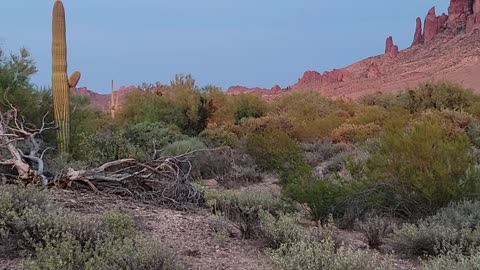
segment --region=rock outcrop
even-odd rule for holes
[[[425,18],[423,36],[421,32],[421,20],[417,19],[413,45],[416,45],[433,40],[437,35],[442,34],[453,36],[458,34],[471,33],[476,29],[480,28],[480,0],[450,0],[450,5],[448,11],[448,15],[444,14],[437,16],[435,11],[435,7],[432,7]]]
[[[422,25],[422,21],[420,17],[417,17],[416,22],[416,28],[414,36],[414,40],[412,45],[414,46],[415,45],[422,44],[424,41],[424,39]]]
[[[392,58],[396,58],[398,56],[399,50],[398,46],[394,44],[393,39],[393,37],[389,36],[386,40],[385,55],[387,55]]]

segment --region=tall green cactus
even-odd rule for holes
[[[57,136],[59,151],[62,152],[67,152],[69,148],[70,132],[70,88],[75,88],[80,79],[81,75],[78,71],[73,73],[69,80],[67,73],[67,56],[66,33],[65,13],[64,6],[61,0],[56,0],[53,9],[53,18],[52,29],[53,33],[52,38],[53,39],[52,46],[52,83],[54,103],[54,114],[56,123],[58,127]]]

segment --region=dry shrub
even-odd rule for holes
[[[379,125],[372,123],[367,124],[358,125],[354,124],[344,124],[332,131],[331,136],[333,142],[338,143],[356,143],[364,141],[378,133],[382,129]]]

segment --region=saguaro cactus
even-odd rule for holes
[[[64,6],[61,0],[56,0],[53,8],[52,39],[52,83],[54,103],[54,114],[56,123],[58,127],[57,136],[59,151],[62,152],[67,152],[69,147],[70,131],[70,88],[75,88],[80,79],[81,75],[78,71],[74,72],[69,80],[67,73],[67,56],[66,33],[65,13]]]
[[[114,82],[112,79],[111,86],[111,98],[110,107],[111,115],[112,119],[115,119],[115,117],[117,106],[117,100],[115,96]]]

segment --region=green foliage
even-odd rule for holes
[[[305,161],[301,153],[300,145],[285,132],[278,129],[266,129],[252,134],[247,138],[246,145],[247,153],[254,157],[260,167],[265,170],[270,171],[276,171],[281,173],[282,181],[287,182],[310,175],[311,173],[311,169]]]
[[[22,268],[26,270],[68,269],[78,269],[93,270],[97,269],[114,270],[120,269],[125,270],[158,269],[173,270],[184,269],[174,254],[158,241],[144,237],[139,236],[120,240],[114,239],[100,243],[97,247],[83,246],[77,241],[73,239],[68,239],[58,243],[50,243],[45,246],[38,249],[34,257],[23,262]]]
[[[309,238],[309,231],[299,225],[299,217],[292,214],[277,213],[277,217],[273,215],[268,211],[260,210],[258,216],[260,220],[260,224],[261,236],[270,248],[276,249],[281,247],[281,245],[298,241]]]
[[[206,128],[208,122],[209,112],[207,95],[201,92],[190,75],[177,75],[169,86],[161,86],[161,92],[155,91],[148,88],[145,91],[140,89],[128,95],[126,101],[119,114],[118,121],[124,124],[136,124],[146,122],[154,123],[159,122],[178,126],[185,134],[193,136],[198,134]]]
[[[363,233],[367,240],[369,247],[374,249],[378,248],[383,245],[385,240],[393,231],[393,224],[386,219],[388,218],[384,218],[377,216],[372,216],[367,218],[364,222],[360,222],[357,229]]]
[[[342,183],[333,183],[328,181],[318,180],[308,180],[289,183],[284,189],[285,195],[300,203],[304,203],[308,205],[311,215],[314,220],[319,220],[324,224],[327,220],[331,214],[335,219],[344,217],[344,216],[350,209],[349,199],[362,189],[361,183],[352,182]]]
[[[241,95],[236,95],[232,97],[235,119],[237,123],[244,118],[258,118],[263,116],[269,111],[268,105],[264,99],[260,95],[246,94],[239,94]]]
[[[409,255],[437,255],[454,251],[460,251],[464,253],[469,253],[472,248],[480,246],[480,233],[479,202],[471,202],[467,201],[460,203],[454,203],[447,207],[438,211],[435,215],[431,216],[419,221],[418,224],[405,224],[400,228],[396,229],[388,241],[389,245],[397,251]]]
[[[476,249],[470,252],[471,255],[466,255],[461,251],[452,251],[445,254],[439,255],[441,256],[431,258],[428,260],[423,261],[422,265],[420,269],[423,270],[449,270],[453,269],[458,270],[475,270],[479,268],[480,264],[480,250]]]
[[[245,193],[230,191],[208,191],[206,195],[207,201],[211,208],[214,214],[219,214],[236,223],[244,237],[249,238],[261,237],[260,222],[258,215],[260,210],[265,210],[272,214],[275,214],[289,210],[289,205],[284,201],[268,192],[251,192]]]
[[[14,105],[29,122],[29,123],[37,126],[41,124],[41,121],[46,112],[53,112],[53,101],[51,96],[51,92],[44,89],[37,90],[31,82],[31,76],[37,72],[35,63],[30,54],[26,49],[22,48],[18,54],[10,54],[7,58],[0,47],[0,101],[0,110],[6,109],[4,101],[4,97],[10,103]],[[51,114],[48,120],[54,118]]]
[[[452,203],[447,207],[441,209],[436,212],[436,214],[427,218],[427,222],[438,224],[449,227],[454,228],[459,230],[463,228],[469,228],[473,229],[480,225],[480,201],[465,201],[461,202],[456,202]]]
[[[336,270],[359,269],[366,269],[383,270],[392,269],[392,263],[387,259],[382,259],[378,253],[373,252],[366,250],[361,250],[357,251],[347,247],[341,247],[337,249],[333,240],[328,238],[321,241],[299,241],[292,243],[283,245],[277,250],[272,250],[269,254],[278,269],[287,270],[295,270],[299,269],[314,270]]]
[[[127,126],[120,131],[122,137],[141,151],[146,158],[150,158],[153,157],[155,148],[159,151],[169,145],[178,141],[186,140],[188,137],[182,134],[178,127],[174,126],[166,126],[160,123],[153,123],[146,122]]]
[[[126,158],[139,158],[143,157],[142,151],[127,139],[116,129],[106,127],[108,128],[101,129],[91,134],[84,133],[79,140],[78,149],[75,155],[76,158],[87,162],[91,165],[99,165],[111,161]]]
[[[9,248],[11,253],[19,255],[19,251],[28,252],[29,258],[22,263],[23,269],[123,269],[182,269],[174,255],[162,244],[154,240],[145,238],[138,233],[133,219],[128,215],[117,210],[109,211],[99,218],[94,217],[84,218],[55,204],[46,192],[33,188],[22,188],[10,186],[0,186],[0,245]]]
[[[438,82],[427,82],[421,84],[415,88],[407,90],[406,92],[396,96],[387,95],[378,93],[364,97],[362,103],[370,106],[374,105],[390,109],[396,107],[404,108],[413,113],[424,111],[430,109],[440,110],[445,109],[460,110],[467,109],[478,100],[478,96],[473,95],[471,91],[455,83],[442,81]]]
[[[476,179],[469,179],[466,174],[473,169],[474,161],[472,151],[467,137],[463,134],[449,134],[438,120],[434,119],[421,119],[406,127],[402,122],[392,121],[386,126],[378,147],[366,163],[367,171],[367,178],[374,182],[386,183],[403,188],[407,193],[411,193],[428,203],[425,207],[435,210],[447,205],[450,201],[462,199],[469,194],[477,192],[477,190],[473,190]]]

